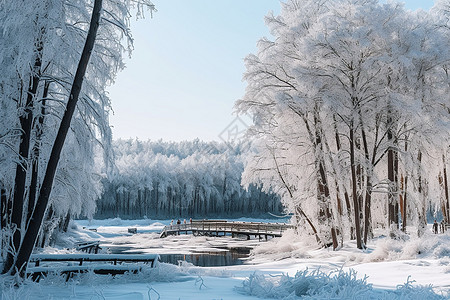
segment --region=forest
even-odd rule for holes
[[[244,169],[245,158],[251,153],[250,145],[238,145],[231,147],[225,143],[211,142],[203,142],[199,140],[181,142],[147,141],[141,141],[137,140],[118,140],[113,142],[114,160],[114,168],[102,181],[104,191],[97,203],[95,218],[115,217],[128,218],[142,218],[146,217],[154,219],[169,218],[210,218],[239,217],[246,216],[271,217],[269,213],[280,215],[283,209],[278,195],[270,192],[263,192],[260,187],[250,184],[246,190],[241,185],[241,175]]]
[[[395,2],[381,3],[373,0],[351,1],[300,1],[292,0],[282,4],[280,16],[270,15],[265,18],[273,38],[259,39],[257,53],[247,56],[244,78],[247,83],[245,95],[236,102],[236,111],[253,115],[254,124],[249,131],[256,153],[246,165],[243,176],[243,184],[259,184],[278,193],[289,212],[293,212],[296,224],[315,236],[319,244],[339,249],[345,240],[356,239],[358,248],[364,248],[376,229],[384,229],[391,237],[399,237],[401,231],[420,236],[426,231],[428,210],[441,211],[449,224],[449,207],[448,182],[450,122],[450,13],[448,1],[438,1],[432,9],[412,11]]]

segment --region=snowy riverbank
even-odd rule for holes
[[[366,251],[357,250],[353,242],[347,243],[342,249],[336,252],[326,249],[318,249],[307,240],[299,240],[292,232],[268,242],[249,241],[227,238],[215,238],[182,236],[157,239],[158,231],[171,221],[140,220],[128,221],[115,219],[100,221],[77,221],[68,235],[61,237],[60,244],[65,245],[80,239],[100,239],[104,252],[108,246],[127,245],[130,249],[128,253],[188,253],[206,251],[223,251],[227,247],[256,247],[245,264],[219,267],[197,267],[185,262],[178,266],[161,263],[157,269],[144,270],[141,274],[112,277],[89,274],[74,277],[66,283],[63,277],[50,276],[38,284],[30,282],[20,289],[9,288],[3,278],[2,299],[159,299],[228,299],[232,300],[253,299],[263,296],[269,299],[299,299],[295,294],[315,293],[312,299],[323,299],[333,294],[340,299],[355,298],[380,299],[447,299],[450,292],[450,235],[427,235],[421,239],[393,240],[381,237],[370,243]],[[68,252],[61,247],[45,249],[47,253]],[[138,234],[130,234],[126,231],[130,227],[137,227]],[[433,292],[428,288],[415,287],[433,285]],[[410,284],[397,288],[409,280]]]

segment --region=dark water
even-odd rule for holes
[[[160,257],[161,262],[169,263],[178,265],[180,261],[185,261],[192,264],[196,266],[205,267],[225,266],[236,265],[240,265],[244,263],[242,259],[248,257],[248,254],[243,254],[229,251],[217,253],[215,252],[203,253],[185,254],[161,254]]]
[[[247,258],[249,256],[250,248],[237,248],[225,251],[217,252],[204,252],[189,254],[160,254],[160,262],[169,263],[177,265],[182,261],[187,261],[185,262],[191,263],[196,266],[205,267],[225,266],[236,265],[240,265],[244,263],[243,258]],[[110,247],[110,252],[113,254],[145,254],[141,251],[132,251],[131,253],[132,248],[124,246],[118,246],[116,247]]]
[[[122,245],[120,246],[112,246],[108,247],[110,253],[113,254],[145,254],[145,252],[141,251],[139,251],[139,249],[132,248],[128,246],[124,246]]]

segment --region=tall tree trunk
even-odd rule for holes
[[[118,217],[120,212],[119,213],[120,205],[120,194],[116,189],[115,194],[115,217]]]
[[[8,219],[8,203],[8,199],[7,192],[2,183],[0,181],[0,209],[1,215],[0,215],[1,245],[2,253],[1,251],[0,257],[5,258],[4,253],[5,255],[5,250],[8,242],[6,239],[4,229],[6,228]]]
[[[361,237],[361,233],[360,222],[359,218],[360,212],[359,204],[357,194],[357,181],[356,174],[355,155],[355,151],[354,128],[354,124],[353,119],[350,123],[349,133],[350,153],[351,176],[352,180],[352,196],[354,208],[355,228],[355,232],[357,244],[357,249],[363,249]]]
[[[319,108],[316,103],[314,113],[314,121],[315,137],[314,144],[316,153],[315,154],[316,165],[318,174],[317,175],[318,194],[319,208],[319,222],[320,220],[330,229],[330,233],[333,247],[334,251],[338,246],[338,242],[334,219],[333,215],[330,208],[330,194],[326,172],[325,167],[325,163],[323,155],[323,137],[320,119],[319,115]],[[328,241],[325,242],[328,244]]]
[[[42,44],[38,41],[37,54],[31,73],[30,80],[25,104],[23,108],[23,112],[19,118],[21,130],[19,149],[19,153],[20,163],[17,164],[16,169],[12,207],[11,216],[11,228],[13,235],[9,245],[8,253],[3,268],[3,273],[5,273],[13,266],[14,262],[15,256],[20,247],[23,215],[23,208],[25,203],[24,199],[26,187],[26,180],[29,161],[29,156],[31,132],[33,120],[33,107],[36,94],[40,79],[40,69],[42,64],[41,60],[42,50]]]
[[[63,220],[62,225],[62,229],[61,227],[62,232],[67,232],[69,227],[71,216],[70,210],[69,210],[66,215],[64,219]]]
[[[51,225],[52,220],[54,216],[54,212],[53,205],[49,205],[51,206],[47,209],[43,219],[43,224],[39,233],[38,232],[37,243],[38,247],[43,248],[46,246],[46,241],[48,240],[51,233],[50,231]]]
[[[149,192],[147,187],[145,187],[144,190],[144,212],[146,217],[149,217],[148,211],[149,203],[148,196]]]
[[[408,196],[408,175],[406,174],[404,178],[404,184],[403,203],[403,212],[404,218],[402,226],[403,228],[402,227],[403,232],[406,232],[407,220],[407,215],[408,199],[407,194]]]
[[[418,236],[422,236],[425,233],[427,224],[426,212],[426,208],[425,197],[423,189],[422,170],[421,172],[422,167],[421,165],[422,157],[422,153],[419,149],[418,158],[417,156],[418,166],[418,189],[419,197],[420,197],[417,209],[418,213]]]
[[[157,182],[155,191],[156,195],[156,199],[155,212],[157,216],[159,213],[159,182]]]
[[[394,185],[394,152],[391,148],[388,151],[388,179],[389,183],[388,192],[388,227],[390,230],[395,223],[394,218],[394,203],[395,201],[393,183]]]
[[[443,162],[443,174],[444,192],[446,204],[446,212],[445,214],[447,217],[445,221],[448,224],[450,224],[450,217],[449,215],[450,211],[449,192],[448,181],[446,165],[447,163],[445,157],[445,155],[442,156]]]
[[[343,228],[342,220],[343,212],[341,196],[340,185],[338,179],[337,180],[338,173],[335,166],[333,158],[331,156],[331,151],[329,146],[327,142],[327,140],[323,140],[326,148],[326,152],[330,155],[330,161],[332,162],[331,166],[334,176],[332,176],[334,180],[334,182],[336,189],[336,206],[337,212],[336,217],[337,225],[335,226],[336,230],[336,239],[337,239],[339,235],[339,241],[340,245],[343,245],[343,231],[342,226]]]
[[[371,199],[372,192],[371,194],[372,186],[372,180],[371,176],[367,176],[366,179],[366,192],[364,204],[364,237],[363,235],[364,244],[368,244],[367,243],[369,236],[372,236],[371,215]]]
[[[329,208],[330,202],[330,195],[328,185],[326,179],[326,175],[324,167],[322,161],[319,164],[319,176],[318,181],[319,189],[320,213],[319,218],[324,218],[325,223],[330,229],[331,236],[332,240],[333,250],[337,249],[338,245],[338,241],[337,236],[336,229],[334,225],[333,218],[330,207]]]
[[[405,176],[401,178],[401,196],[402,196],[401,200],[402,208],[401,206],[402,226],[402,231],[406,233],[407,219],[407,201],[408,175],[406,170],[405,175]],[[408,142],[406,138],[405,142],[405,146],[404,148],[406,154],[408,150]]]
[[[40,150],[40,144],[42,137],[45,111],[46,99],[48,96],[49,84],[50,83],[46,82],[44,88],[43,97],[41,107],[41,112],[37,120],[35,127],[36,134],[35,141],[32,151],[31,177],[30,188],[28,199],[28,209],[26,221],[27,225],[31,217],[32,213],[34,209],[38,187],[38,173]]]
[[[70,125],[73,114],[75,110],[90,57],[92,51],[94,46],[101,13],[102,4],[102,0],[95,0],[89,29],[86,40],[76,72],[64,115],[63,116],[51,153],[36,205],[28,227],[25,233],[23,241],[18,253],[16,261],[11,271],[12,275],[18,272],[21,277],[25,277],[26,266],[35,244],[38,233],[41,226],[51,191],[56,171],[60,156]]]
[[[3,186],[0,182],[0,211],[1,215],[0,222],[1,230],[5,229],[7,222],[8,217],[7,212],[7,205],[8,199],[6,189],[5,190]]]
[[[364,178],[363,167],[361,163],[361,159],[359,157],[355,157],[356,163],[356,169],[357,191],[357,196],[359,208],[360,209],[359,214],[359,223],[363,225],[364,217],[363,213],[364,205],[364,192],[363,194]],[[359,154],[361,151],[361,137],[356,135],[355,140],[355,148]],[[361,235],[364,235],[363,230],[361,230]],[[362,127],[362,124],[359,125]]]
[[[404,177],[402,173],[400,176],[400,190],[399,197],[400,211],[402,223],[401,229],[404,233],[406,230],[406,224],[405,220],[406,216],[406,211],[404,198],[405,194],[404,189]]]
[[[394,147],[396,143],[394,140],[393,129],[394,123],[392,117],[392,113],[390,108],[388,108],[387,125],[387,138],[389,143],[388,156],[388,184],[389,182],[388,191],[388,226],[391,234],[393,233],[391,229],[398,229],[398,193],[397,174],[396,174],[398,166],[397,151]]]
[[[399,170],[399,166],[398,151],[395,151],[394,156],[394,181],[395,195],[394,200],[395,198],[394,209],[394,220],[397,230],[399,227],[399,203],[398,198],[399,190],[398,186],[399,186],[398,178]]]
[[[346,186],[344,184],[343,189],[344,199],[346,204],[347,212],[347,216],[350,227],[350,238],[352,239],[356,239],[355,234],[354,221],[353,223],[351,212],[352,214],[352,209],[350,200]],[[337,126],[337,124],[336,115],[333,115],[334,128],[335,134],[336,147],[338,152],[341,151],[341,144],[339,132]],[[336,186],[339,188],[338,184],[336,182]],[[337,192],[339,196],[339,191],[337,191]]]
[[[364,231],[363,240],[365,245],[367,244],[368,238],[372,234],[371,219],[371,209],[372,183],[373,165],[370,159],[369,151],[366,134],[363,125],[362,115],[359,111],[361,127],[361,134],[363,145],[365,161],[366,169],[366,187],[364,203]]]

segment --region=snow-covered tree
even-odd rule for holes
[[[448,79],[444,75],[450,57],[447,33],[437,17],[443,14],[436,9],[431,12],[412,12],[395,3],[382,4],[375,0],[335,1],[291,1],[283,2],[280,16],[267,16],[267,22],[274,39],[260,39],[258,54],[247,56],[245,80],[249,83],[244,97],[236,103],[237,111],[254,115],[254,125],[250,131],[259,149],[244,170],[243,182],[247,184],[255,182],[279,192],[290,211],[294,213],[300,225],[305,224],[317,237],[320,243],[327,245],[332,243],[335,249],[343,238],[356,238],[358,247],[362,249],[376,223],[391,229],[398,225],[400,214],[405,225],[408,218],[422,229],[428,200],[436,201],[436,194],[430,195],[431,182],[438,182],[435,169],[429,162],[442,161],[442,149],[448,146],[449,133],[448,126]],[[406,188],[405,177],[415,185],[413,191]]]
[[[112,83],[117,72],[123,67],[122,55],[131,48],[131,38],[128,28],[131,9],[136,8],[140,14],[144,6],[154,7],[149,1],[80,1],[46,0],[42,1],[2,2],[0,11],[1,35],[0,60],[2,77],[0,81],[0,100],[5,117],[0,127],[2,164],[0,179],[2,192],[2,229],[6,242],[11,246],[2,248],[7,256],[4,271],[8,271],[17,257],[17,252],[24,254],[13,271],[23,272],[23,262],[27,262],[27,253],[31,251],[48,203],[50,208],[47,213],[61,216],[80,213],[82,206],[87,214],[92,214],[94,206],[88,202],[93,201],[99,192],[92,162],[95,147],[103,146],[107,153],[110,136],[108,121],[109,103],[105,88]],[[85,186],[85,192],[96,192],[87,197],[80,192],[74,194],[73,189]],[[69,151],[76,151],[78,161],[74,163],[74,155]],[[67,135],[68,144],[63,149]],[[50,193],[55,185],[55,193]]]

